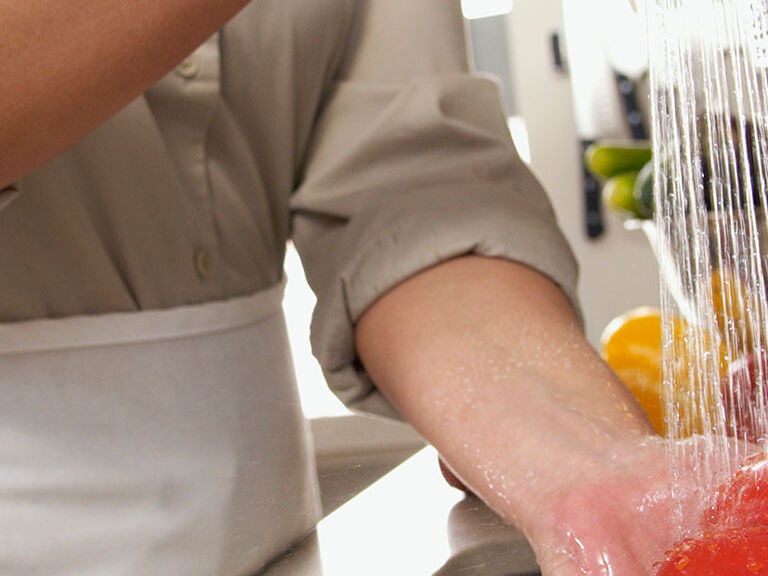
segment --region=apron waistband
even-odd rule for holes
[[[221,301],[164,309],[77,316],[52,319],[40,319],[0,324],[0,354],[26,353],[177,339],[190,337],[235,329],[259,322],[271,315],[280,311],[285,285],[284,281],[252,295]]]

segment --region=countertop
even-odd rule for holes
[[[320,521],[315,532],[262,572],[259,576],[429,576],[527,576],[539,574],[533,551],[520,531],[507,526],[479,500],[449,486],[443,479],[438,468],[436,450],[427,446],[342,506]]]

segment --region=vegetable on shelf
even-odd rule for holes
[[[653,216],[653,190],[654,176],[653,161],[649,160],[640,170],[638,173],[633,192],[638,215],[643,219],[651,219]]]
[[[640,218],[640,209],[636,201],[634,192],[638,176],[638,172],[622,172],[611,177],[604,184],[602,190],[602,198],[604,203],[609,210],[620,217],[627,218]]]
[[[713,271],[708,290],[716,328],[716,334],[702,333],[680,316],[671,317],[666,336],[660,309],[653,307],[640,307],[629,310],[613,319],[604,329],[600,341],[600,355],[632,393],[646,413],[658,434],[668,437],[672,431],[681,437],[721,431],[720,422],[725,418],[725,434],[755,442],[763,435],[759,412],[748,406],[760,406],[763,380],[768,372],[768,351],[754,352],[754,336],[747,320],[747,293],[740,281],[725,270]],[[662,354],[665,345],[671,354],[664,368],[669,372],[662,374]],[[744,328],[729,336],[731,322]],[[667,416],[664,410],[666,400],[675,411]],[[664,379],[672,386],[665,392],[672,397],[667,401],[664,389]],[[692,362],[697,362],[698,369],[691,370]]]
[[[586,148],[584,155],[584,162],[587,169],[603,183],[602,194],[603,201],[609,210],[623,219],[648,219],[652,217],[652,196],[653,176],[652,151],[649,143],[645,141],[612,141],[607,140],[595,142]]]
[[[613,319],[606,327],[601,335],[600,348],[601,357],[611,368],[633,394],[647,415],[656,432],[663,436],[668,436],[670,423],[665,419],[664,405],[665,403],[662,373],[662,348],[664,338],[661,311],[653,307],[639,307],[628,311]],[[689,412],[688,397],[683,377],[677,377],[673,404],[679,411],[678,418]],[[685,321],[676,318],[673,330],[675,338],[681,339],[685,331]],[[701,426],[697,422],[680,422],[686,436]]]
[[[652,150],[650,144],[646,141],[638,141],[634,140],[624,141],[601,140],[593,143],[585,149],[585,164],[592,174],[604,180],[622,172],[639,171],[652,157]]]

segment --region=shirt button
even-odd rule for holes
[[[198,275],[201,279],[205,279],[210,275],[213,263],[213,259],[211,254],[206,248],[201,248],[195,251],[194,258],[195,268]]]
[[[19,196],[19,192],[18,188],[15,185],[11,185],[0,189],[0,209],[4,208]]]
[[[199,72],[201,66],[199,56],[192,54],[180,63],[176,68],[177,74],[182,77],[188,79],[194,78]]]

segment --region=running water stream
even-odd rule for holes
[[[768,437],[767,391],[768,363],[768,302],[766,297],[768,232],[767,191],[768,157],[768,0],[647,0],[641,8],[648,22],[652,133],[654,158],[654,197],[659,263],[662,273],[661,300],[664,341],[662,356],[666,423],[672,439],[697,439],[675,444],[679,450],[694,450],[699,484],[713,489],[742,457],[765,451]],[[673,469],[685,460],[679,453],[671,453]]]

